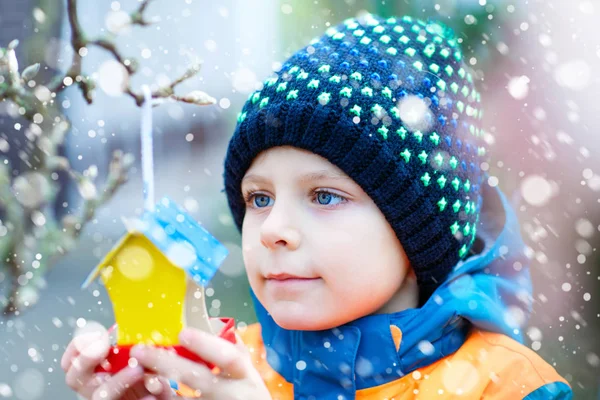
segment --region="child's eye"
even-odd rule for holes
[[[324,190],[315,190],[312,195],[319,205],[328,206],[335,206],[346,201],[347,199],[337,194]],[[265,194],[254,192],[250,192],[244,195],[244,199],[246,203],[249,206],[253,208],[265,208],[273,205],[274,200],[269,196]]]
[[[336,205],[345,201],[346,199],[341,196],[331,192],[323,190],[315,191],[317,202],[321,205]]]
[[[259,208],[263,208],[273,204],[269,203],[272,199],[268,196],[264,194],[256,193],[249,193],[249,194],[245,196],[246,203],[250,203],[252,207]]]

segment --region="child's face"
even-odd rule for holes
[[[251,288],[279,326],[286,329],[303,330],[318,330],[332,328],[377,311],[398,291],[409,269],[408,260],[393,230],[372,200],[354,181],[327,160],[313,153],[291,147],[276,147],[263,152],[256,158],[242,181],[242,191],[246,199],[246,211],[242,232],[243,256]]]

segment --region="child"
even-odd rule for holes
[[[134,354],[140,364],[202,392],[202,397],[224,399],[410,399],[414,398],[519,399],[571,399],[571,388],[556,371],[522,343],[522,330],[531,306],[531,284],[516,217],[502,192],[486,183],[487,135],[481,128],[480,96],[464,63],[457,42],[447,28],[407,17],[385,20],[370,14],[358,20],[349,19],[296,53],[250,97],[240,114],[225,160],[225,189],[235,222],[242,232],[243,255],[259,322],[239,331],[245,348],[188,328],[180,335],[185,346],[218,366],[216,372],[156,349],[145,348]],[[138,386],[143,374],[137,368],[110,379],[99,389],[89,390],[91,361],[84,379],[80,371],[71,372],[72,387],[102,399],[138,398],[122,385]],[[74,354],[65,354],[63,366],[67,369]]]

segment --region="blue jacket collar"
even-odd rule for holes
[[[464,342],[471,326],[502,333],[522,342],[520,326],[525,323],[531,307],[531,286],[528,267],[522,251],[523,246],[516,217],[506,198],[499,190],[484,185],[484,199],[478,233],[484,244],[481,252],[457,264],[447,279],[434,293],[423,307],[390,314],[369,315],[336,328],[322,331],[298,331],[286,330],[278,326],[253,294],[253,297],[269,364],[289,382],[294,383],[295,398],[308,398],[317,394],[319,398],[354,398],[356,391],[393,381],[419,368],[433,363],[456,351]],[[390,329],[390,325],[396,325],[402,333],[402,341],[397,351]],[[501,217],[499,221],[493,218],[500,211]]]

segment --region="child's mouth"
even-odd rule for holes
[[[267,282],[267,286],[275,290],[295,291],[296,290],[300,291],[306,289],[309,285],[313,284],[322,278],[316,277],[304,277],[287,274],[271,274],[266,277]]]
[[[306,280],[317,279],[319,278],[311,277],[305,277],[293,275],[285,273],[282,273],[278,274],[268,274],[266,277],[267,280],[274,281],[278,281],[297,280]]]

